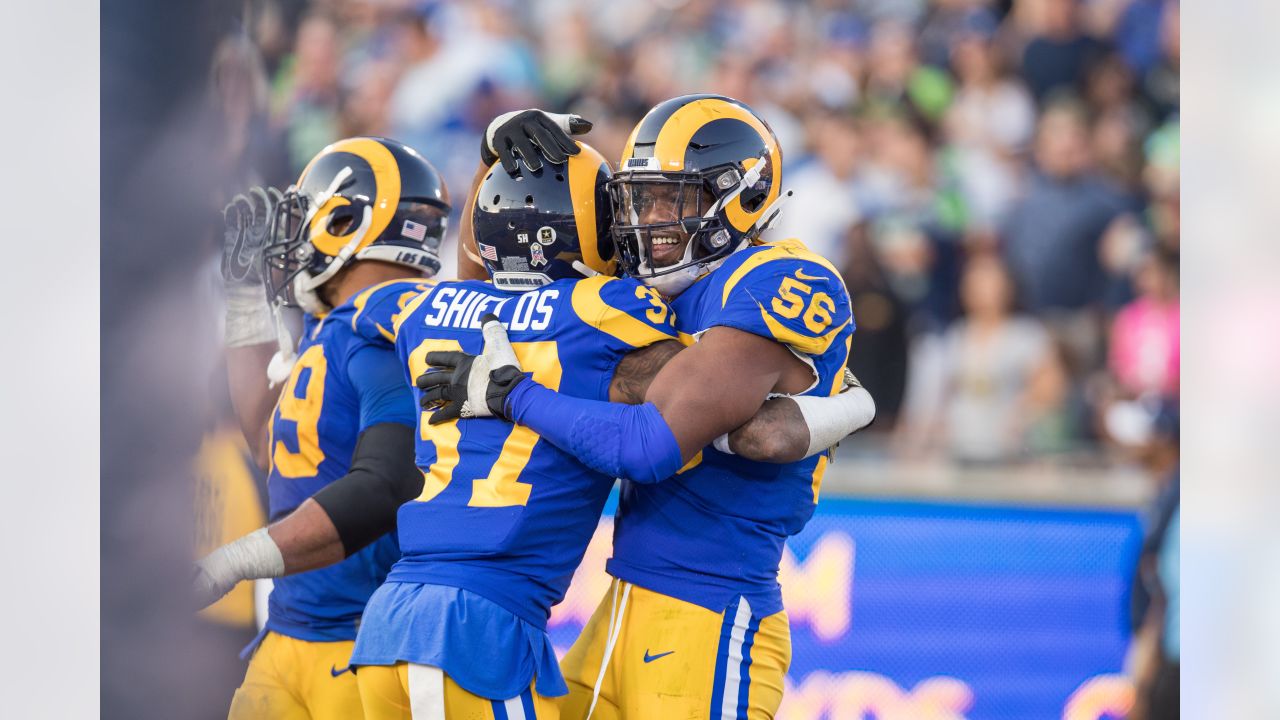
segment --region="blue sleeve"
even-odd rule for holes
[[[361,432],[374,425],[388,422],[416,426],[415,405],[411,389],[405,380],[405,375],[395,350],[388,346],[376,345],[365,345],[353,353],[348,362],[348,375],[359,399],[360,413],[359,428]]]
[[[531,428],[543,438],[577,458],[592,469],[612,477],[629,479],[640,483],[656,483],[675,475],[683,465],[680,449],[669,427],[653,404],[632,405],[576,398],[553,391],[529,379],[522,383],[508,396],[507,410],[513,421]]]

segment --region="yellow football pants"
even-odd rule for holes
[[[244,681],[234,694],[228,720],[360,720],[362,714],[358,686],[348,665],[354,641],[314,642],[299,640],[271,632],[266,635],[252,657]]]
[[[490,700],[473,694],[462,688],[438,668],[401,662],[393,666],[360,666],[357,676],[365,720],[559,720],[559,711],[554,701],[537,694],[532,685],[518,696],[505,700]]]
[[[582,720],[589,715],[595,720],[649,720],[663,718],[733,720],[766,720],[773,717],[782,699],[783,682],[791,657],[789,626],[785,611],[761,618],[753,614],[746,598],[738,598],[721,614],[616,579],[561,664],[570,691],[560,707],[563,720]],[[600,691],[591,710],[597,685]]]

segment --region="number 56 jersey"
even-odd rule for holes
[[[700,462],[661,484],[623,483],[615,529],[614,555],[606,567],[612,576],[720,613],[737,597],[746,596],[755,615],[762,617],[783,610],[777,574],[786,538],[799,532],[813,513],[830,453],[826,451],[801,461],[779,464],[752,461],[705,447]],[[782,343],[813,370],[814,382],[802,395],[830,396],[841,390],[854,323],[844,282],[831,264],[794,239],[742,249],[729,256],[719,268],[701,278],[672,302],[681,336],[688,341],[714,326],[730,327]]]
[[[592,535],[614,479],[591,469],[526,428],[496,418],[470,418],[430,426],[426,412],[419,419],[415,461],[426,477],[421,497],[400,507],[397,532],[403,555],[386,580],[450,586],[477,593],[539,629],[544,629],[552,606],[561,600]],[[576,397],[607,401],[615,368],[626,354],[656,342],[678,339],[670,311],[656,292],[632,280],[601,277],[560,281],[521,293],[505,292],[484,281],[443,282],[408,305],[397,326],[397,351],[411,383],[426,370],[427,352],[460,349],[476,355],[483,350],[480,317],[492,312],[503,322],[520,363],[541,385]]]

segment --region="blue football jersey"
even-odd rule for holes
[[[360,432],[384,421],[413,425],[417,411],[394,354],[392,329],[396,315],[411,299],[430,287],[430,281],[400,280],[372,286],[321,318],[307,314],[297,362],[282,390],[270,424],[269,520],[273,522],[288,514],[317,491],[347,474]],[[275,579],[265,628],[303,641],[353,640],[364,605],[400,554],[391,533],[334,566]]]
[[[552,606],[561,599],[593,533],[614,479],[592,470],[525,427],[494,418],[472,418],[430,426],[425,412],[420,419],[415,458],[426,479],[421,497],[400,507],[397,530],[403,556],[390,573],[387,580],[444,585],[474,592],[538,628],[544,628]],[[398,325],[397,350],[411,381],[426,370],[427,352],[459,349],[475,354],[483,350],[480,317],[490,312],[502,319],[523,368],[544,386],[581,398],[606,401],[617,362],[635,349],[677,337],[671,312],[656,292],[632,280],[598,277],[581,280],[562,280],[522,293],[504,292],[483,281],[443,282],[407,307]]]
[[[777,574],[786,538],[799,532],[813,513],[830,453],[826,452],[794,463],[776,464],[752,461],[708,447],[676,476],[658,484],[623,483],[615,529],[614,552],[606,567],[614,577],[720,612],[737,596],[744,595],[762,616],[782,610]],[[781,342],[814,369],[816,380],[804,395],[832,396],[840,390],[854,326],[848,294],[839,273],[824,259],[806,249],[798,240],[749,247],[730,256],[719,268],[701,278],[672,302],[680,335],[689,341],[713,326],[731,327]]]

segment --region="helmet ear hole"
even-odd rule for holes
[[[759,210],[768,193],[767,188],[752,188],[743,191],[740,197],[742,208],[749,213],[753,213]]]
[[[356,219],[360,213],[361,208],[356,202],[335,209],[330,213],[326,226],[326,233],[338,237],[345,235],[352,231],[356,224]]]
[[[753,213],[760,210],[772,187],[773,175],[772,159],[766,155],[763,161],[764,165],[761,171],[760,179],[752,186],[745,189],[740,196],[740,204],[746,212]]]

